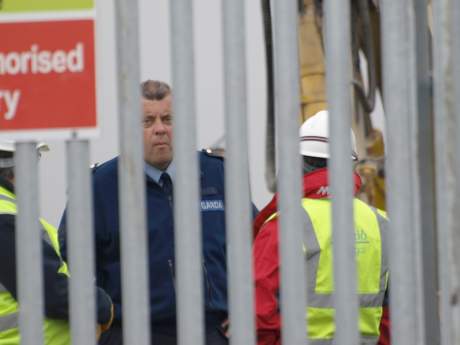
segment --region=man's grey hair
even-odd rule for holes
[[[155,100],[159,101],[171,94],[171,87],[166,83],[161,81],[153,80],[147,80],[141,83],[141,92],[144,99],[155,101]]]

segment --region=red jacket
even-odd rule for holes
[[[278,223],[277,218],[266,222],[267,218],[277,211],[277,195],[275,195],[271,202],[259,213],[254,222],[254,233],[255,239],[253,249],[255,284],[256,312],[256,322],[258,341],[258,345],[281,345],[281,340],[280,330],[281,328],[281,321],[278,302],[279,290],[279,262],[278,239]],[[304,197],[319,199],[329,197],[323,192],[327,191],[328,184],[327,175],[327,169],[320,169],[311,173],[304,175],[304,189],[303,193]],[[380,330],[381,334],[378,345],[390,345],[389,325],[389,319],[388,308],[384,305],[384,313],[381,321]],[[361,185],[361,181],[358,175],[354,175],[355,189],[356,193]]]

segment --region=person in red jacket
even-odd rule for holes
[[[256,321],[258,345],[281,345],[281,320],[279,300],[279,292],[280,280],[279,275],[278,222],[276,217],[272,217],[277,211],[278,194],[275,195],[269,204],[259,213],[254,222],[254,244],[253,248],[256,304]],[[301,153],[303,157],[303,197],[310,199],[324,199],[329,197],[327,161],[329,155],[327,122],[328,124],[328,111],[322,111],[306,121],[301,128]],[[386,292],[383,302],[383,314],[380,321],[380,337],[378,341],[379,345],[390,345],[388,302],[388,296]],[[354,173],[354,193],[358,192],[361,185],[360,177]]]

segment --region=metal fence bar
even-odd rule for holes
[[[412,181],[415,171],[416,160],[413,154],[413,148],[411,127],[415,114],[415,91],[414,54],[415,44],[413,30],[409,25],[413,25],[413,3],[402,1],[386,1],[381,3],[383,61],[384,103],[388,132],[388,145],[386,166],[387,186],[387,200],[390,222],[390,240],[389,244],[390,254],[390,305],[392,324],[392,344],[399,345],[417,344],[417,323],[415,290],[417,287],[414,267],[416,248],[414,243],[414,193]]]
[[[68,227],[69,259],[69,264],[71,268],[70,291],[70,320],[72,341],[73,345],[96,344],[95,292],[94,279],[94,253],[93,230],[92,199],[92,192],[90,182],[89,155],[89,141],[72,140],[67,142],[67,175],[69,183]]]
[[[224,60],[225,82],[226,150],[225,188],[226,192],[226,223],[228,270],[229,303],[231,332],[231,344],[251,345],[255,343],[254,320],[254,297],[251,248],[252,238],[249,174],[247,128],[247,98],[246,77],[245,22],[244,0],[223,1]]]
[[[302,249],[302,218],[304,211],[300,205],[302,187],[301,182],[301,164],[299,150],[298,127],[298,120],[300,112],[300,103],[297,24],[297,1],[293,0],[274,1],[274,13],[275,61],[275,79],[276,115],[278,126],[279,177],[278,181],[279,193],[280,232],[281,282],[281,307],[283,328],[282,333],[282,343],[295,345],[306,344],[306,292],[305,259]]]
[[[120,154],[118,170],[119,176],[119,199],[122,270],[123,330],[123,339],[125,344],[145,345],[150,344],[150,318],[148,286],[146,218],[145,201],[145,182],[141,125],[142,114],[140,104],[141,96],[140,91],[138,17],[138,0],[117,0],[115,4],[116,14],[116,21],[118,68],[118,97]]]
[[[417,204],[414,205],[417,209],[420,250],[418,257],[418,271],[419,279],[417,284],[420,288],[420,298],[416,305],[421,309],[420,317],[418,321],[421,338],[419,344],[438,344],[440,335],[439,326],[437,283],[437,266],[435,224],[436,211],[434,162],[434,138],[433,117],[432,82],[430,69],[431,59],[431,46],[427,14],[427,0],[413,1],[415,13],[415,37],[416,49],[414,50],[416,62],[417,84],[417,120],[415,126],[416,131],[415,135],[417,144],[414,153],[417,158],[417,166],[418,172],[413,179],[418,182],[415,187],[417,191]]]
[[[458,5],[455,1],[447,0],[433,1],[433,37],[434,87],[436,162],[437,216],[440,287],[441,341],[443,345],[459,343],[458,318],[458,286],[459,282],[457,257],[458,247],[458,222],[457,218],[458,210],[458,145],[458,131],[458,102],[458,76],[458,65],[454,58],[458,56],[458,39],[455,34],[454,28],[458,29]]]
[[[340,339],[341,344],[355,345],[359,343],[358,320],[358,307],[353,210],[353,189],[351,136],[350,136],[352,112],[352,74],[351,51],[351,24],[350,2],[341,0],[327,0],[325,4],[326,64],[327,90],[330,115],[329,125],[330,131],[330,181],[332,200],[332,213],[334,256],[334,292],[335,322],[336,326],[335,339]]]
[[[417,53],[423,54],[418,48],[418,37],[416,29],[415,6],[415,1],[409,1],[409,3],[406,20],[408,37],[407,62],[407,73],[406,77],[409,87],[409,96],[406,100],[408,105],[409,131],[407,138],[410,152],[411,161],[408,162],[407,167],[410,171],[411,175],[412,201],[411,199],[412,211],[411,219],[412,227],[406,231],[412,232],[414,275],[414,279],[416,288],[413,291],[415,302],[413,309],[413,314],[416,319],[415,325],[417,331],[411,336],[417,345],[426,345],[424,324],[425,320],[425,290],[423,284],[425,275],[422,256],[423,250],[422,216],[423,212],[420,201],[423,190],[421,175],[418,169],[422,161],[420,155],[420,140],[419,128],[421,124],[420,114],[418,110],[419,101],[417,92],[418,90],[418,66],[421,56],[417,56]]]
[[[176,0],[170,2],[172,49],[174,129],[174,149],[176,169],[176,176],[174,192],[175,242],[175,251],[177,271],[177,308],[178,336],[180,345],[192,344],[201,345],[204,339],[203,330],[203,288],[201,263],[202,259],[202,243],[200,207],[190,207],[197,204],[199,197],[199,180],[196,147],[196,123],[195,90],[193,37],[193,12],[191,0]]]
[[[38,157],[35,143],[16,143],[15,162],[15,183],[18,211],[16,227],[17,279],[19,301],[20,305],[19,322],[22,345],[38,345],[43,344],[43,299],[42,234],[39,226],[38,189]]]
[[[456,293],[454,297],[457,301],[460,297],[460,253],[458,249],[460,246],[460,222],[458,222],[458,210],[460,210],[460,159],[459,155],[460,149],[460,67],[460,41],[458,34],[460,31],[460,1],[452,1],[452,24],[451,33],[453,42],[452,43],[453,82],[454,104],[454,110],[452,114],[455,123],[455,127],[453,135],[453,141],[452,154],[454,167],[453,170],[453,180],[455,183],[454,191],[455,197],[452,207],[450,210],[452,218],[455,220],[452,224],[453,228],[453,239],[452,244],[455,249],[453,252],[454,256],[453,263],[453,275],[455,284],[454,286]],[[452,319],[455,326],[454,340],[453,343],[460,344],[460,330],[458,326],[460,323],[460,305],[457,303],[453,304],[453,314]]]

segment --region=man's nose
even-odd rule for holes
[[[166,130],[166,128],[164,124],[161,120],[156,120],[153,126],[153,129],[155,133],[164,133]]]

